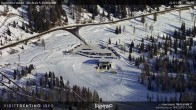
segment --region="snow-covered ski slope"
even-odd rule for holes
[[[173,35],[173,31],[176,30],[178,30],[181,26],[182,22],[185,22],[187,30],[188,28],[192,28],[194,24],[194,20],[196,12],[196,10],[194,9],[191,9],[187,10],[181,11],[181,18],[180,20],[179,11],[172,11],[161,14],[158,14],[156,23],[155,21],[154,23],[154,17],[155,16],[151,15],[145,17],[145,22],[144,24],[140,22],[142,18],[138,18],[124,21],[113,24],[100,25],[96,26],[87,26],[81,29],[80,32],[80,33],[87,41],[95,43],[103,43],[103,41],[108,42],[108,40],[110,37],[113,43],[119,42],[119,38],[122,42],[128,43],[132,43],[130,42],[135,39],[136,43],[138,39],[140,39],[145,36],[151,36],[151,33],[150,26],[154,26],[153,27],[152,35],[156,35],[154,36],[161,35],[159,36],[166,35]],[[121,34],[116,35],[115,32],[116,26],[121,26],[122,31],[124,26],[125,26],[125,32],[121,32],[123,33]],[[135,26],[135,32],[134,34],[133,30]]]
[[[28,20],[21,17],[23,16],[21,14],[22,12],[26,14],[25,10],[24,10],[21,8],[15,9],[11,6],[7,6],[8,10],[7,14],[5,15],[3,15],[4,11],[5,5],[0,5],[0,37],[1,35],[0,40],[2,40],[2,43],[5,44],[14,42],[20,39],[22,39],[32,36],[32,34],[28,33],[27,33],[23,30],[21,29],[22,25],[22,23],[28,23]],[[7,32],[8,28],[11,32],[11,36],[7,35]],[[14,22],[16,23],[16,27],[14,29],[13,25],[13,21]],[[34,32],[33,36],[35,34]],[[5,40],[6,38],[7,40],[7,41]]]
[[[127,61],[128,53],[126,52],[125,54],[120,51],[112,45],[111,46],[120,54],[120,58],[116,59],[112,59],[112,69],[118,73],[114,74],[111,72],[100,72],[95,69],[96,63],[95,63],[98,59],[81,56],[77,54],[63,54],[63,52],[71,49],[82,43],[71,34],[65,31],[57,31],[45,35],[41,38],[46,41],[46,50],[41,46],[37,46],[32,43],[31,42],[35,42],[37,40],[33,40],[26,46],[24,44],[24,50],[19,48],[22,44],[12,48],[14,48],[20,52],[10,55],[7,53],[0,57],[0,63],[1,67],[0,71],[8,72],[17,67],[17,63],[19,63],[18,56],[20,54],[20,64],[23,65],[33,64],[37,67],[34,72],[40,73],[44,73],[50,71],[54,72],[58,76],[63,76],[64,79],[69,81],[72,84],[76,84],[80,86],[88,87],[92,90],[97,90],[101,98],[106,101],[146,101],[147,91],[151,96],[152,92],[145,90],[147,88],[137,82],[139,73],[142,71]],[[186,28],[191,28],[193,25],[193,21],[191,18],[191,13],[196,14],[196,10],[195,9],[191,10],[180,11],[182,17],[180,21],[179,11],[174,11],[163,14],[159,14],[156,22],[153,21],[153,16],[149,16],[145,17],[148,29],[145,29],[146,24],[141,23],[139,18],[122,22],[116,24],[93,26],[88,26],[80,29],[80,33],[82,37],[86,39],[89,43],[94,45],[101,44],[107,46],[108,41],[109,37],[114,45],[117,42],[121,44],[130,44],[133,39],[135,44],[139,43],[141,39],[147,35],[151,36],[151,30],[149,30],[149,26],[153,25],[154,29],[152,33],[154,35],[172,34],[172,30],[178,29],[183,21],[186,23]],[[121,26],[122,30],[124,25],[126,30],[117,36],[114,32],[116,26]],[[153,93],[155,97],[158,94],[164,96],[169,96],[175,94],[159,93]],[[133,34],[133,27],[137,28]],[[10,62],[10,66],[5,66],[5,64],[9,64]],[[6,53],[7,49],[2,51]],[[139,56],[136,52],[135,54]]]

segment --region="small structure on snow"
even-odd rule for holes
[[[105,70],[109,70],[111,67],[111,61],[108,59],[100,59],[98,63],[98,68],[96,69]]]

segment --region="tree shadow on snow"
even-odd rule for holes
[[[109,43],[102,40],[99,40],[101,44],[106,44]]]
[[[188,21],[192,22],[192,21],[185,18],[183,18],[185,17],[181,15],[181,20],[184,21]],[[170,13],[172,14],[172,15],[179,19],[180,18],[179,14]]]
[[[146,18],[153,21],[155,20],[147,16]]]
[[[170,30],[161,31],[167,35],[171,35],[172,36],[174,32],[175,31]]]
[[[170,24],[167,23],[168,26],[169,24],[169,26],[174,28],[178,30],[180,29],[180,27]]]
[[[115,30],[111,28],[107,28],[103,30],[113,33],[115,33]]]
[[[89,64],[98,64],[99,60],[97,59],[90,59],[92,60],[87,60],[82,63]]]

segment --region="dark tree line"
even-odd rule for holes
[[[179,29],[180,30],[175,30],[172,35],[154,36],[147,36],[141,39],[140,43],[134,46],[133,41],[129,46],[129,51],[128,60],[136,64],[134,65],[142,70],[141,74],[138,77],[138,82],[146,86],[147,90],[152,91],[158,91],[172,93],[172,92],[181,93],[179,97],[176,96],[168,98],[169,97],[161,98],[158,94],[157,99],[159,101],[181,101],[192,102],[196,100],[196,95],[195,93],[196,89],[195,74],[196,54],[194,50],[192,50],[193,44],[193,39],[196,33],[196,28],[195,27],[187,29],[184,21]],[[148,95],[148,101],[154,100],[154,98]],[[140,55],[139,57],[134,57],[132,53],[136,53]]]
[[[22,66],[21,70],[17,69],[14,69],[13,76],[13,78],[14,80],[18,78],[19,79],[23,78],[21,77],[28,75],[26,74],[31,74],[31,72],[34,68],[34,67],[31,63],[29,66],[23,67]]]
[[[47,30],[57,25],[61,25],[68,22],[68,19],[65,11],[62,7],[62,5],[54,5],[50,6],[46,5],[42,6],[36,5],[28,5],[28,9],[27,11],[29,12],[27,12],[29,20],[29,29],[30,27],[33,31],[38,32],[42,32]],[[66,17],[63,20],[62,16]]]
[[[69,0],[68,5],[76,5],[76,7],[79,7],[85,9],[89,12],[92,13],[92,19],[93,19],[99,14],[102,16],[105,16],[104,12],[105,10],[108,14],[106,16],[109,20],[113,20],[110,17],[111,13],[113,16],[113,17],[121,19],[126,18],[128,16],[134,16],[134,11],[143,11],[147,9],[146,6],[147,5],[152,8],[148,11],[151,12],[152,9],[156,9],[158,12],[160,6],[163,5],[169,6],[169,2],[168,0],[162,1],[150,0],[152,1],[142,0],[125,0],[121,1],[117,0],[82,0]],[[98,11],[98,5],[104,9],[103,13],[99,13]],[[155,13],[154,17],[154,21],[158,20],[157,19],[157,13]],[[178,0],[172,0],[175,1],[180,1]],[[174,7],[174,5],[170,5],[173,7]]]
[[[58,106],[62,106],[65,108],[70,109],[74,108],[81,109],[87,109],[92,106],[93,106],[95,102],[99,102],[102,101],[97,92],[96,90],[92,91],[88,88],[84,87],[80,87],[76,85],[70,86],[69,81],[65,81],[62,76],[58,77],[53,73],[55,72],[47,72],[49,73],[45,73],[45,75],[36,78],[40,78],[39,81],[36,79],[27,78],[26,85],[22,87],[24,91],[23,91],[17,87],[14,86],[10,87],[12,90],[5,88],[0,89],[2,97],[1,96],[0,101],[22,101],[29,102],[27,101],[35,102],[39,101],[34,99],[39,99],[46,100],[49,102],[58,102]],[[14,74],[18,74],[21,73],[21,75],[29,73],[27,71],[31,72],[34,68],[33,64],[28,66],[24,67],[19,71],[20,70],[14,70]],[[16,93],[16,91],[25,95],[21,97],[21,96]],[[14,77],[18,77],[16,76],[14,75]],[[24,96],[28,95],[28,97]]]
[[[116,34],[120,34],[121,32],[121,26],[116,26],[115,33]]]
[[[193,65],[196,64],[196,61],[195,54],[192,50],[193,42],[193,33],[194,28],[192,29],[186,29],[185,27],[185,23],[182,23],[182,25],[180,29],[180,32],[182,34],[178,34],[179,32],[175,30],[173,35],[163,35],[162,37],[158,36],[159,40],[161,38],[162,41],[158,41],[158,39],[153,37],[154,36],[147,36],[145,39],[145,40],[149,41],[149,42],[145,44],[144,41],[144,38],[142,38],[141,43],[135,47],[134,46],[134,51],[140,53],[147,53],[148,57],[147,55],[148,58],[152,58],[155,56],[159,55],[165,59],[159,58],[157,58],[157,59],[154,66],[153,71],[159,71],[159,67],[161,67],[160,62],[161,64],[165,63],[167,71],[168,72],[177,72],[181,71],[183,73],[193,73],[196,69]],[[137,59],[133,59],[129,54],[129,56],[128,58],[133,61],[137,60],[136,61],[136,65],[138,66]],[[130,53],[134,52],[133,51],[132,47],[130,45]],[[168,59],[169,57],[167,56],[173,56],[173,58]],[[181,70],[177,68],[175,67],[181,67]],[[181,59],[183,60],[178,60]]]

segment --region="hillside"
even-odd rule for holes
[[[2,55],[0,57],[0,72],[22,87],[26,87],[27,81],[33,82],[30,92],[35,91],[32,87],[45,88],[52,93],[49,95],[57,93],[51,90],[60,89],[65,92],[67,87],[77,93],[81,98],[72,97],[71,99],[75,100],[79,99],[82,100],[99,101],[100,99],[104,101],[134,101],[138,102],[145,101],[170,102],[174,101],[185,102],[194,102],[196,98],[196,84],[195,80],[196,69],[195,65],[196,59],[196,52],[195,38],[196,32],[195,21],[196,7],[194,6],[159,13],[155,10],[151,12],[141,11],[134,11],[136,18],[125,20],[115,23],[110,23],[99,25],[93,25],[77,27],[79,24],[108,22],[107,11],[102,6],[98,6],[99,12],[107,16],[93,15],[84,8],[77,6],[76,7],[83,10],[80,17],[77,13],[72,13],[71,5],[62,5],[61,12],[60,17],[54,17],[53,21],[48,21],[43,17],[37,15],[52,12],[42,10],[59,10],[53,6],[34,6],[28,10],[33,10],[31,15],[27,10],[30,6],[23,6],[15,8],[8,6],[7,13],[0,16],[0,35],[1,46],[16,42],[29,37],[40,34],[45,31],[59,28],[65,26],[77,26],[63,30],[56,30],[27,41],[18,45],[0,50]],[[111,62],[110,69],[101,69],[99,64],[102,60],[105,62]],[[22,71],[29,65],[33,65],[34,69],[21,77]],[[34,19],[43,18],[41,21],[37,21],[37,27],[29,26],[29,21],[35,22]],[[8,86],[14,87],[14,85],[7,80],[2,78],[1,82]],[[51,97],[47,99],[51,101],[61,100],[60,95],[58,98]],[[160,11],[171,7],[161,6],[159,8]],[[4,13],[5,6],[1,5],[0,12]],[[112,19],[113,21],[121,19],[113,15]],[[45,77],[43,86],[39,79]],[[6,86],[1,85],[1,93]],[[3,99],[8,100],[8,95],[5,95]],[[35,94],[36,98],[45,99]],[[58,87],[56,82],[62,83]],[[40,24],[44,20],[48,22]],[[45,27],[45,24],[50,25],[49,27]],[[32,16],[31,20],[27,16]],[[71,33],[75,32],[78,36]],[[84,93],[89,95],[80,95]],[[46,14],[45,18],[49,18]],[[94,20],[90,17],[94,16]],[[82,40],[88,44],[84,44]],[[151,13],[151,15],[145,15]],[[15,98],[17,95],[13,95]],[[54,83],[52,82],[54,78]]]

